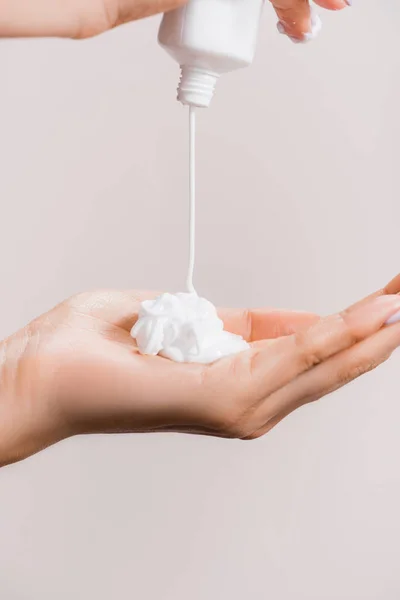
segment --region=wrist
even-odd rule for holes
[[[0,344],[0,467],[1,467],[17,460],[17,447],[16,438],[17,424],[14,417],[13,403],[11,397],[11,383],[14,379],[12,372],[13,370],[10,358],[10,353],[8,349],[8,340],[3,340]]]
[[[61,421],[51,394],[51,372],[48,372],[46,356],[40,348],[35,334],[26,328],[0,343],[0,467],[20,460],[33,454],[63,438]]]

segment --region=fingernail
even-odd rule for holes
[[[386,322],[387,325],[390,325],[395,323],[400,322],[400,311],[397,312],[389,318]]]

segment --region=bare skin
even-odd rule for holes
[[[371,297],[336,315],[323,319],[310,314],[265,310],[249,311],[221,310],[227,330],[242,334],[251,344],[251,350],[206,366],[174,363],[159,357],[144,357],[139,354],[129,332],[136,319],[140,301],[155,294],[136,292],[103,291],[79,295],[62,303],[0,344],[0,466],[20,460],[64,438],[85,433],[171,431],[247,439],[259,438],[297,407],[320,398],[380,364],[400,345],[400,324],[383,327],[387,319],[400,310],[400,276]],[[183,0],[0,0],[0,37],[54,36],[86,39],[123,23],[175,8],[184,4]],[[274,6],[288,36],[300,39],[310,28],[310,8],[307,0],[273,0]],[[332,10],[339,10],[348,4],[343,0],[317,0],[319,5]]]
[[[66,37],[80,39],[94,36],[121,24],[173,9],[181,5],[185,4],[186,0],[0,0],[0,37],[20,37],[43,36]],[[306,33],[310,31],[310,5],[308,0],[271,0],[279,19],[282,24],[287,35],[300,41]],[[340,10],[349,5],[350,1],[342,0],[316,0],[316,4],[323,8],[331,10]]]
[[[137,317],[139,302],[155,294],[136,292],[103,291],[78,295],[64,302],[3,342],[0,347],[0,465],[18,461],[64,438],[84,433],[171,431],[244,439],[255,439],[265,434],[288,414],[304,404],[319,399],[380,364],[400,345],[400,323],[384,326],[385,322],[400,309],[400,275],[381,291],[340,313],[323,319],[315,315],[271,310],[220,310],[227,329],[243,335],[251,344],[250,350],[210,365],[179,364],[160,357],[141,356],[129,332]]]

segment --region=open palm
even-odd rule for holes
[[[82,433],[172,431],[251,439],[262,436],[288,414],[303,404],[317,399],[382,363],[400,343],[400,324],[382,327],[400,308],[400,277],[383,290],[338,314],[323,319],[315,315],[272,310],[220,310],[227,330],[240,334],[252,344],[249,351],[206,365],[175,363],[164,358],[140,355],[129,332],[137,317],[140,300],[153,297],[155,293],[104,291],[77,295],[59,305],[2,343],[0,463],[12,462],[35,452],[65,437]]]

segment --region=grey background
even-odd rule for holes
[[[119,436],[72,439],[0,472],[0,596],[1,600],[140,599],[184,600],[262,598],[277,600],[397,600],[400,596],[398,561],[400,546],[399,354],[386,365],[320,403],[296,412],[265,438],[252,443],[174,435]],[[400,270],[398,189],[400,118],[399,4],[397,0],[363,0],[338,15],[324,15],[324,30],[317,42],[302,48],[275,34],[272,10],[265,10],[255,66],[222,79],[212,107],[198,116],[198,249],[196,285],[202,293],[220,305],[269,305],[326,312],[338,309],[385,283]],[[158,18],[130,25],[91,41],[28,40],[0,41],[1,283],[0,336],[7,335],[70,294],[99,286],[179,289],[184,282],[187,206],[186,112],[174,99],[178,68],[155,44]]]

